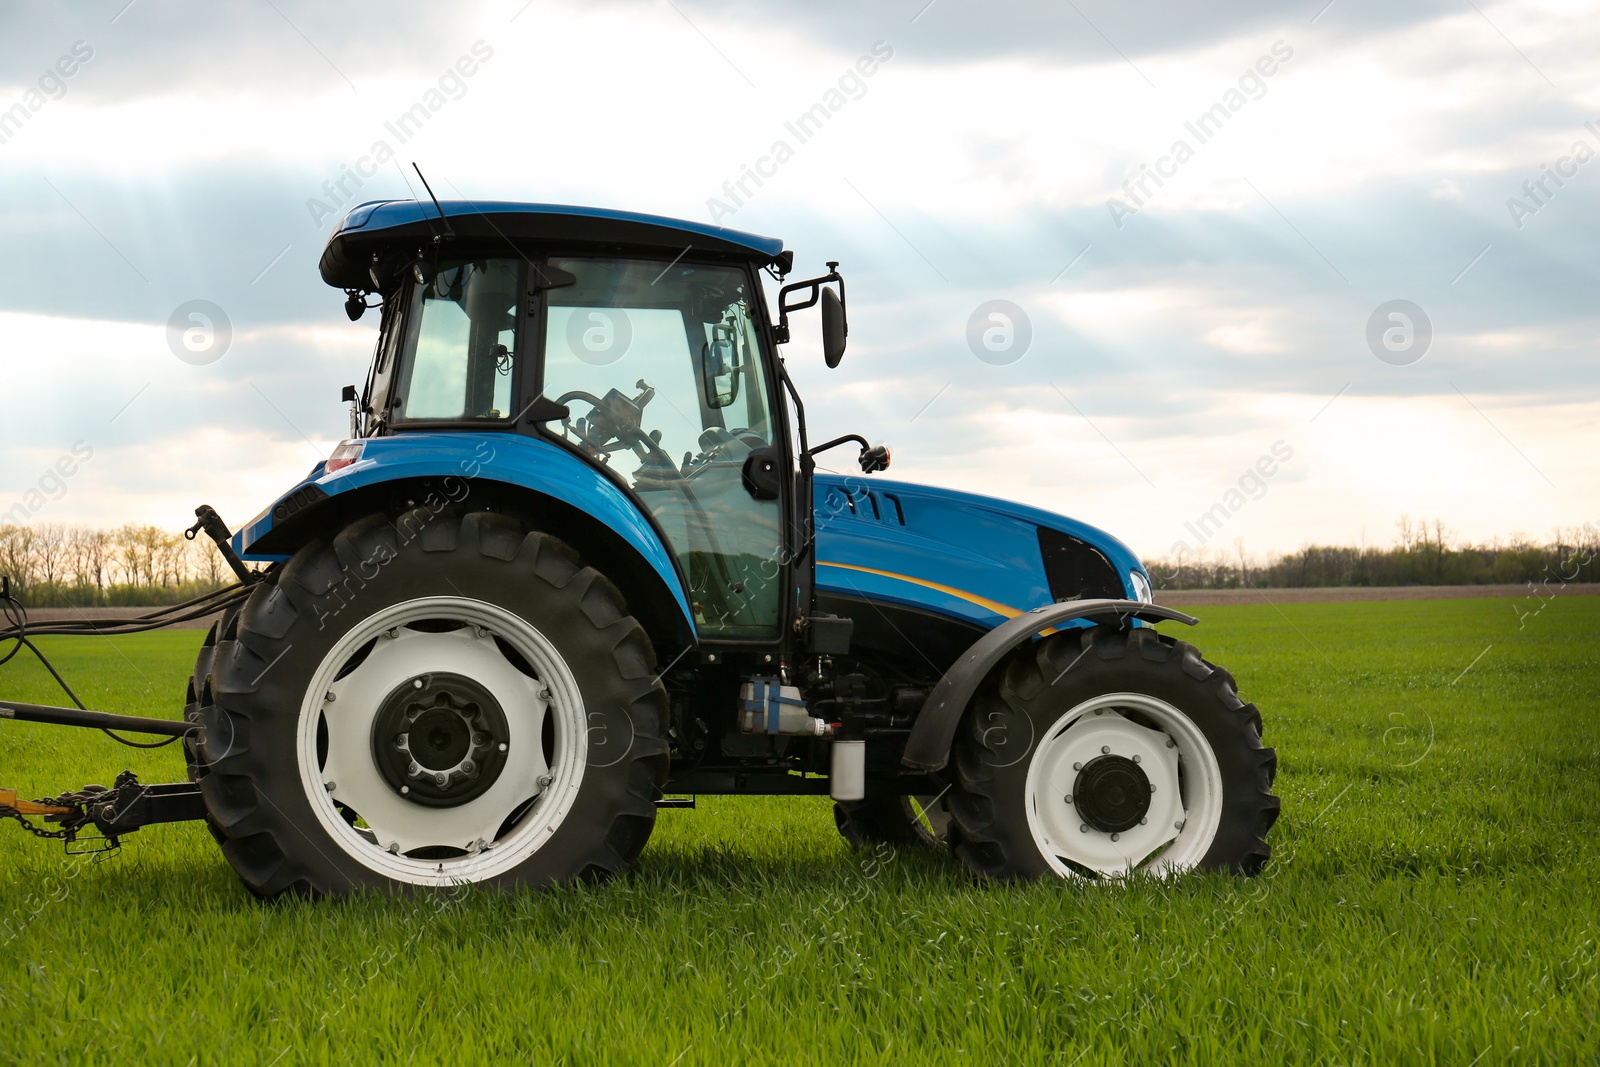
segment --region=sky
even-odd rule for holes
[[[348,431],[340,387],[363,378],[377,316],[352,324],[315,267],[333,223],[356,202],[415,196],[414,161],[441,196],[601,205],[704,221],[783,238],[804,278],[837,259],[848,284],[851,345],[842,367],[824,368],[814,322],[804,320],[787,352],[817,439],[855,431],[894,448],[893,477],[1013,498],[1103,526],[1147,558],[1192,553],[1271,555],[1310,543],[1391,544],[1400,515],[1439,520],[1469,542],[1600,523],[1597,223],[1600,219],[1600,23],[1594,2],[1070,2],[739,3],[698,0],[390,5],[253,0],[231,6],[119,0],[102,4],[0,6],[0,512],[23,505],[31,522],[187,526],[196,503],[211,502],[235,528],[287,490]],[[420,103],[427,121],[396,125]]]

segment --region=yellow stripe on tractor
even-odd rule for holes
[[[1022,614],[1022,610],[965,590],[917,577],[869,567],[836,562],[818,560],[819,566],[850,570],[881,576],[917,585],[968,601],[1009,619]]]

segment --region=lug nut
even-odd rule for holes
[[[420,775],[421,771],[420,765],[414,761],[409,764],[407,774],[411,777],[416,777]]]
[[[461,770],[464,774],[471,775],[476,772],[476,767],[473,761],[469,760],[464,760],[460,765]]]
[[[1137,764],[1142,762],[1140,755],[1136,754],[1132,756],[1132,761]]]
[[[408,795],[411,791],[409,785],[402,785],[400,791],[402,795]]]
[[[335,781],[328,781],[324,783],[326,791],[330,793],[334,792],[337,787]]]
[[[325,703],[330,703],[335,702],[337,698],[335,693],[330,690],[325,693]]]
[[[419,689],[423,688],[423,683],[421,679],[414,679],[412,684],[415,689]]]
[[[1089,828],[1087,824],[1080,824],[1080,832],[1086,833],[1089,832]]]
[[[1101,746],[1101,754],[1110,754],[1110,746]]]
[[[1064,802],[1068,804],[1072,803],[1072,794],[1068,794],[1064,796]]]
[[[1178,821],[1174,823],[1174,829],[1181,831],[1185,825],[1184,821]]]
[[[1140,825],[1146,825],[1149,819],[1146,818],[1140,818]]]
[[[1171,748],[1176,747],[1176,743],[1172,738],[1168,738],[1166,742],[1166,747]]]
[[[500,743],[498,746],[498,751],[503,753],[508,750],[508,745],[505,743]]]
[[[1120,835],[1117,833],[1112,833],[1109,838],[1114,842],[1119,840]]]
[[[436,786],[443,787],[447,785],[449,777],[446,773],[436,773],[434,776]]]
[[[1077,771],[1081,770],[1082,766],[1082,762],[1075,762],[1073,765],[1073,770]]]

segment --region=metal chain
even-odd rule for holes
[[[16,809],[6,805],[0,805],[0,819],[13,818],[27,831],[37,837],[47,839],[70,839],[77,833],[76,828],[70,828],[54,831],[46,830],[36,826]]]

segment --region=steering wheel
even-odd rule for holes
[[[765,446],[766,442],[744,428],[732,430],[721,427],[709,427],[701,435],[699,441],[699,452],[686,463],[684,469],[685,476],[691,478],[716,464],[727,462],[741,462],[753,449]]]
[[[655,394],[655,390],[642,379],[635,384],[641,391],[637,396],[629,398],[613,387],[602,399],[582,390],[572,390],[558,397],[556,403],[565,405],[574,400],[581,400],[590,405],[591,413],[574,421],[569,417],[562,420],[565,429],[595,455],[604,456],[624,447],[652,449],[657,448],[654,438],[643,430],[641,420],[643,411]]]

